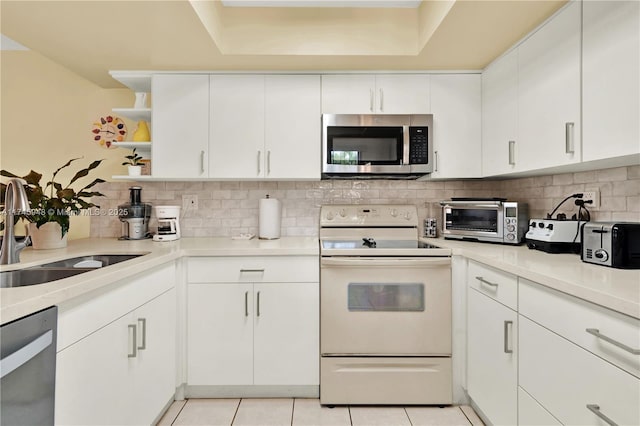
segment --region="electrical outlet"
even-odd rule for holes
[[[182,195],[182,209],[183,211],[192,210],[197,210],[198,208],[198,196],[196,195]]]
[[[589,191],[584,191],[583,194],[582,200],[587,201],[591,200],[593,202],[591,203],[584,204],[586,208],[592,210],[598,209],[600,204],[600,192],[597,190],[593,190]]]

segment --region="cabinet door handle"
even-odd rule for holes
[[[261,171],[261,152],[262,151],[258,150],[257,155],[257,175],[260,175]]]
[[[476,276],[475,278],[483,284],[493,287],[497,290],[498,285],[497,283],[493,283],[486,280],[481,276]]]
[[[374,89],[370,88],[370,111],[373,112],[374,112]]]
[[[380,103],[380,112],[383,112],[384,110],[383,93],[383,89],[381,88],[379,89]]]
[[[146,318],[139,318],[138,321],[139,326],[140,324],[141,330],[141,337],[142,342],[140,346],[137,346],[137,349],[141,350],[145,350],[146,348]]]
[[[205,170],[204,161],[205,151],[201,151],[200,156],[200,164],[201,174],[204,174]]]
[[[586,328],[586,332],[591,334],[605,341],[634,355],[640,355],[640,349],[635,349],[600,333],[599,329],[591,328]]]
[[[129,347],[128,358],[135,358],[137,355],[137,326],[134,324],[129,324],[128,326],[129,338]]]
[[[248,296],[249,292],[247,290],[245,293],[245,298],[244,296],[245,302],[245,317],[248,317],[249,314],[248,309]]]
[[[508,164],[511,165],[515,165],[515,154],[514,150],[515,146],[515,141],[509,141],[508,144]]]
[[[505,353],[509,354],[514,352],[510,344],[509,333],[509,328],[512,328],[513,322],[514,321],[504,321],[504,353]]]
[[[267,152],[267,175],[269,175],[271,170],[270,167],[270,162],[271,152],[269,149]]]
[[[257,306],[256,313],[257,317],[260,317],[260,291],[258,291],[257,294]]]
[[[611,426],[618,426],[618,424],[611,419],[600,411],[600,406],[596,404],[587,404],[586,407],[588,409],[592,412],[598,417]]]
[[[434,171],[437,172],[438,170],[438,151],[434,151]]]
[[[574,154],[575,150],[574,143],[574,127],[575,127],[573,122],[569,122],[565,123],[565,149],[567,154]]]

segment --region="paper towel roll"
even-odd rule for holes
[[[276,239],[280,238],[281,232],[281,204],[279,200],[267,197],[259,200],[259,239]]]

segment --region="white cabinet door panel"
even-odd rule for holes
[[[435,178],[460,178],[481,177],[481,79],[479,74],[433,74],[431,78],[431,107],[434,123],[433,134],[434,152],[436,167],[431,175]]]
[[[319,385],[319,287],[317,283],[275,283],[271,284],[257,284],[253,287],[256,306],[254,321],[254,384],[259,385]]]
[[[187,313],[188,329],[187,382],[191,385],[253,385],[253,321],[254,309],[252,284],[228,283],[230,284],[188,284],[188,300]]]
[[[152,121],[153,125],[152,160],[152,173],[153,177],[174,178],[208,177],[209,125],[209,76],[194,74],[183,75],[177,74],[159,74],[152,77]]]
[[[525,391],[520,387],[518,387],[518,426],[546,426],[548,425],[557,426],[563,425],[555,418],[543,407]]]
[[[264,75],[211,75],[210,80],[210,137],[209,176],[213,178],[252,178],[264,177],[264,136],[265,110]]]
[[[131,401],[134,405],[132,424],[145,424],[156,418],[162,411],[176,392],[176,289],[172,289],[147,303],[134,311],[134,319],[137,323],[138,351],[136,359],[137,365],[135,372],[134,394],[135,398]]]
[[[635,1],[583,1],[583,160],[588,161],[640,153],[640,2]]]
[[[516,170],[518,141],[517,134],[518,106],[518,56],[516,48],[491,64],[482,74],[482,170],[483,176],[489,176],[512,172]],[[510,148],[512,153],[510,158]]]
[[[518,354],[517,313],[473,289],[469,287],[468,294],[468,322],[467,385],[469,395],[493,424],[512,425],[517,424],[517,358]]]
[[[320,75],[266,75],[265,80],[265,177],[276,179],[320,179],[321,124],[320,99]]]
[[[133,415],[131,401],[135,396],[132,387],[128,385],[137,365],[136,359],[127,357],[133,346],[133,334],[128,325],[136,325],[132,313],[124,316],[65,349],[57,354],[56,377],[56,398],[55,425],[83,425],[106,424],[119,425],[134,424],[131,420]]]
[[[371,114],[375,112],[375,76],[362,74],[330,74],[322,76],[322,113],[337,114]]]
[[[374,109],[376,113],[383,114],[427,114],[431,112],[430,91],[430,80],[432,77],[427,74],[379,74],[375,76],[376,83],[374,96],[375,100]]]
[[[581,3],[575,0],[518,47],[518,170],[524,171],[581,162],[580,83]]]

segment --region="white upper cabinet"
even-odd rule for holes
[[[640,2],[634,1],[583,1],[583,160],[588,161],[640,153]]]
[[[562,10],[518,47],[518,170],[526,171],[581,162],[580,84],[581,2],[572,1]]]
[[[264,177],[264,139],[265,105],[264,75],[210,75],[210,137],[209,176],[215,178],[259,178]]]
[[[434,150],[434,170],[431,176],[435,178],[458,178],[477,177],[481,176],[481,122],[481,78],[479,74],[433,74],[431,78],[431,103],[434,123],[433,128]]]
[[[320,75],[266,75],[265,80],[265,168],[264,177],[275,179],[320,179],[321,149]]]
[[[209,76],[194,74],[157,74],[152,76],[153,107],[152,112],[153,133],[152,154],[152,177],[171,178],[195,178],[208,176],[209,124]]]
[[[320,179],[320,76],[314,75],[211,75],[210,113],[210,141],[209,174],[210,178],[239,179]]]
[[[512,172],[516,170],[518,101],[518,60],[517,49],[514,49],[492,63],[482,74],[482,170],[483,176],[489,176]]]
[[[430,76],[425,74],[329,74],[322,76],[322,113],[339,114],[423,114],[430,113]]]

